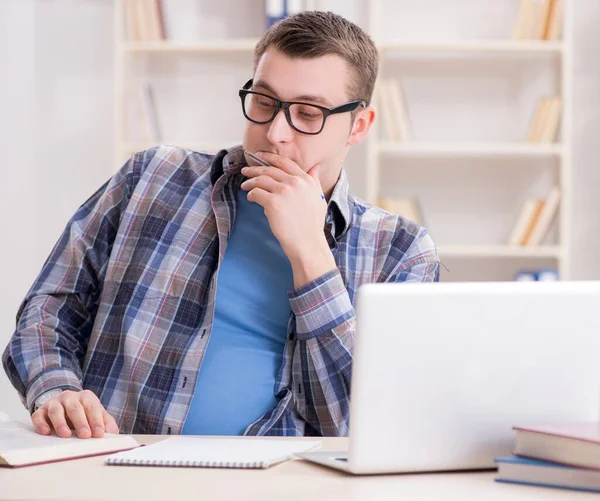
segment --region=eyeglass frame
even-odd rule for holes
[[[253,84],[253,79],[250,79],[238,93],[241,100],[242,108],[245,118],[253,123],[262,125],[267,124],[272,122],[278,114],[280,110],[283,110],[288,124],[296,131],[302,134],[311,135],[317,135],[321,133],[324,128],[327,118],[331,115],[355,111],[361,105],[367,107],[367,103],[364,99],[355,100],[333,108],[329,108],[322,106],[310,103],[294,101],[289,102],[280,100],[270,95],[250,90]],[[321,127],[318,132],[308,132],[300,130],[294,125],[289,111],[289,107],[294,104],[312,106],[319,109],[323,114],[323,119]],[[266,121],[257,121],[250,118],[246,112],[245,99],[248,94],[252,94],[262,96],[271,99],[276,103],[272,117]]]

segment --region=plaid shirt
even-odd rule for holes
[[[3,366],[30,412],[40,394],[55,388],[93,391],[124,433],[180,434],[190,405],[213,322],[216,280],[236,212],[236,193],[242,180],[240,169],[246,163],[240,146],[212,155],[162,145],[136,154],[101,188],[75,212],[19,310],[16,330],[3,356]],[[247,427],[247,435],[305,435],[344,436],[348,433],[353,342],[355,330],[354,300],[360,284],[371,282],[437,281],[440,265],[432,240],[424,228],[351,197],[343,170],[329,203],[325,231],[338,268],[289,293],[291,311],[283,360],[274,388],[278,406]]]

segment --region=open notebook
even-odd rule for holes
[[[320,445],[321,441],[300,441],[284,439],[232,438],[205,438],[180,436],[170,438],[152,445],[137,449],[112,455],[105,459],[105,464],[112,465],[176,466],[183,467],[246,468],[266,468],[291,458],[294,454],[314,449]]]
[[[0,424],[0,466],[11,467],[27,466],[37,464],[111,453],[134,448],[140,445],[132,436],[125,435],[105,434],[103,438],[80,439],[74,436],[70,438],[60,438],[55,435],[45,436],[36,433],[31,424],[12,421]]]

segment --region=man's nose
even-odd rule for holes
[[[274,143],[288,142],[292,140],[294,134],[294,130],[287,121],[284,110],[280,110],[270,124],[267,136],[269,141]]]

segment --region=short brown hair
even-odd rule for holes
[[[351,100],[363,99],[370,104],[378,71],[379,54],[371,38],[359,27],[341,16],[331,12],[315,11],[304,11],[281,20],[271,27],[258,42],[254,51],[254,72],[262,56],[269,46],[273,45],[276,49],[293,58],[315,58],[332,54],[338,55],[345,60],[354,76],[348,84],[347,91]]]

